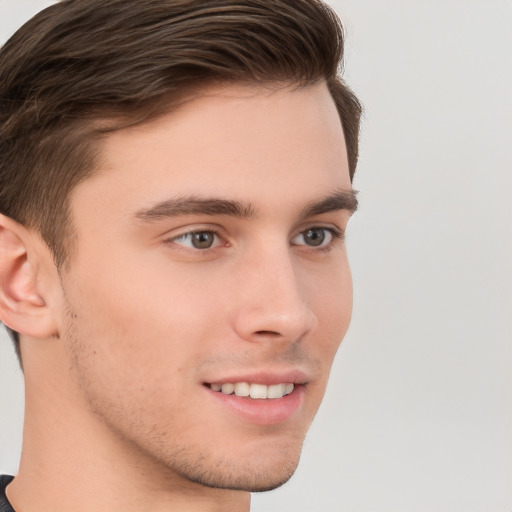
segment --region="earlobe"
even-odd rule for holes
[[[0,318],[4,324],[21,334],[36,338],[45,338],[54,334],[56,330],[51,314],[40,288],[38,256],[31,243],[33,235],[25,228],[8,217],[0,215]]]

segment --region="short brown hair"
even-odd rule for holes
[[[325,80],[337,107],[345,134],[351,180],[356,169],[361,105],[340,76],[344,39],[342,26],[334,11],[319,0],[64,0],[39,13],[16,32],[0,51],[0,212],[22,224],[38,231],[51,250],[58,268],[68,262],[72,233],[68,204],[72,188],[92,174],[95,168],[95,140],[117,126],[94,122],[107,119],[118,122],[117,128],[145,121],[169,108],[174,98],[193,87],[213,82],[284,83],[302,86]]]

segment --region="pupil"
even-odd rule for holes
[[[192,241],[194,247],[198,249],[203,249],[210,248],[214,242],[213,233],[207,232],[194,233]]]
[[[318,246],[322,244],[324,242],[325,238],[325,233],[323,229],[310,229],[306,232],[305,237],[306,241],[308,245],[313,246]]]

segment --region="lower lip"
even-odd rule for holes
[[[214,391],[208,387],[204,387],[210,394],[215,399],[221,404],[228,408],[240,418],[255,425],[276,425],[284,422],[292,417],[301,407],[303,402],[305,389],[304,385],[295,385],[294,390],[290,394],[278,399],[252,399],[248,397],[239,397],[233,394],[229,395]]]

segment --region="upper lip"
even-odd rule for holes
[[[221,377],[216,377],[211,380],[204,381],[209,384],[238,383],[243,382],[268,385],[272,385],[284,383],[303,384],[307,383],[309,379],[306,373],[300,370],[295,369],[289,371],[281,372],[261,371],[257,372],[232,374],[230,375],[224,375]]]

